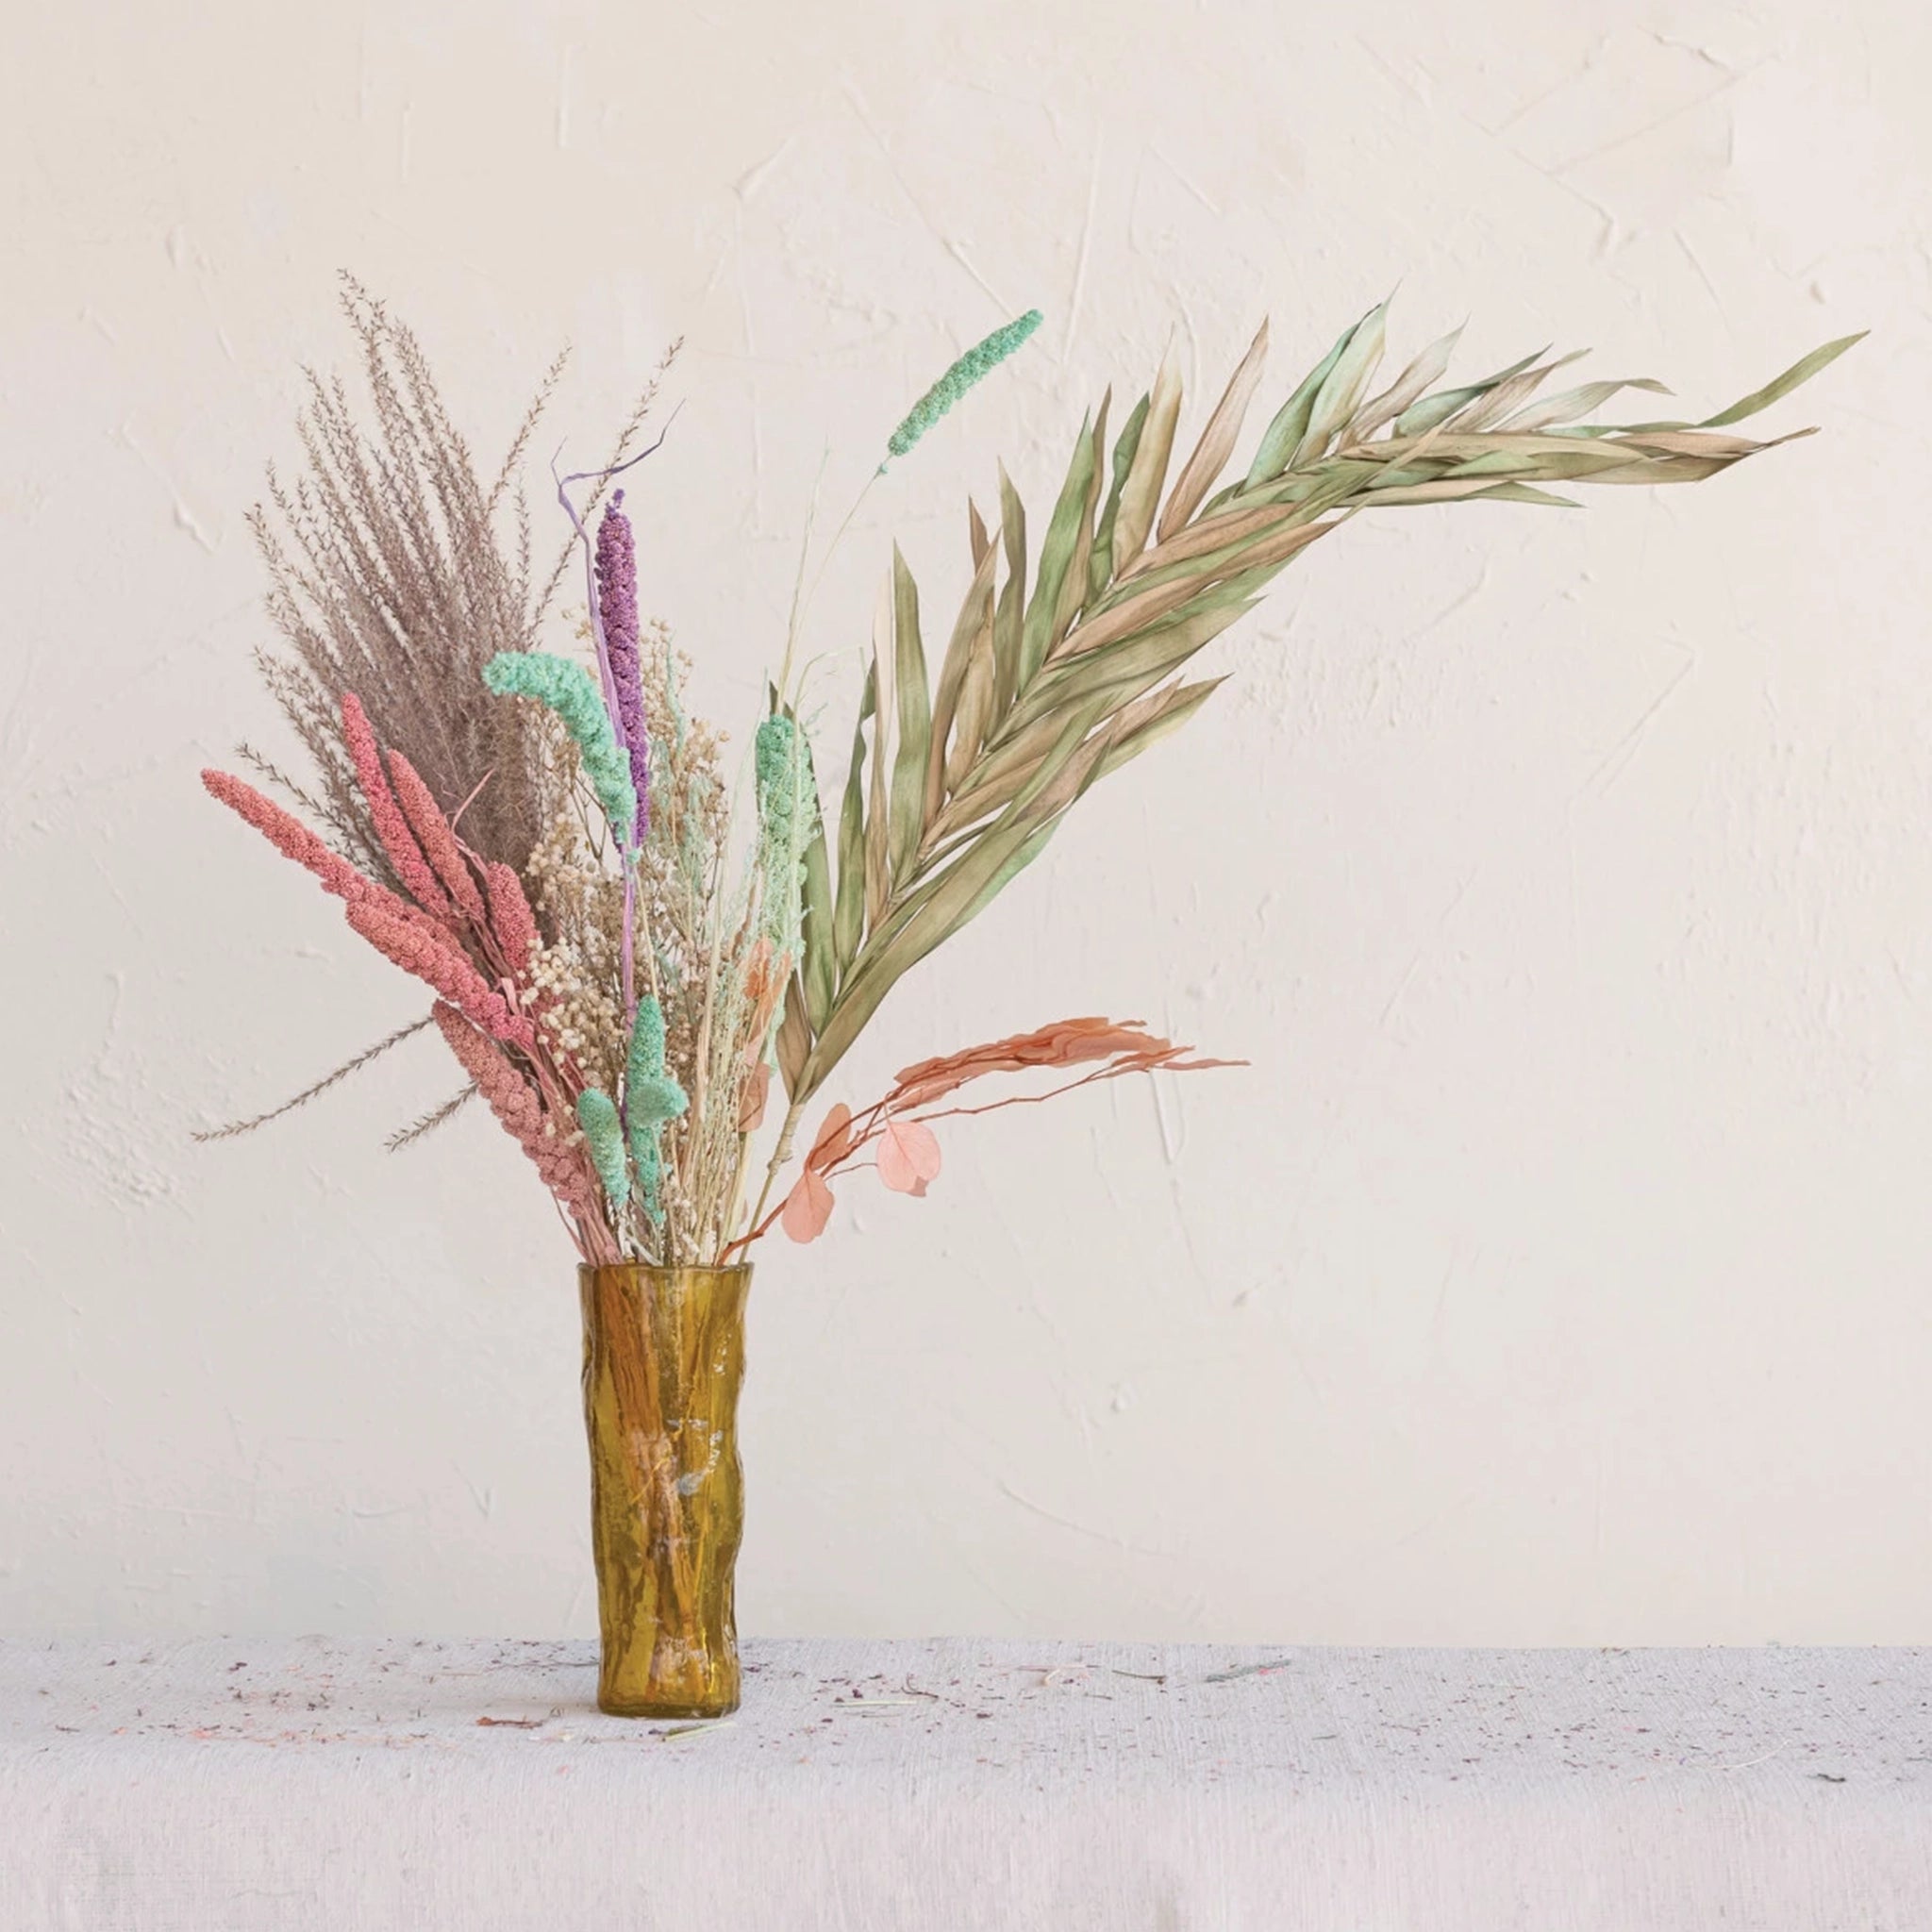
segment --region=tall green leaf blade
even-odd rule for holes
[[[1289,467],[1290,458],[1306,433],[1317,395],[1345,352],[1359,324],[1343,332],[1324,358],[1307,375],[1269,424],[1246,476],[1243,488],[1253,488],[1273,479]]]
[[[1182,387],[1176,359],[1171,347],[1163,358],[1151,395],[1148,411],[1122,492],[1110,547],[1116,571],[1130,563],[1142,548],[1154,525],[1171,456],[1182,397]]]
[[[884,915],[891,889],[891,865],[889,845],[891,819],[890,787],[890,753],[895,689],[894,576],[890,571],[881,584],[874,610],[872,668],[876,691],[866,831],[866,924],[874,927]]]
[[[1141,597],[1149,586],[1170,579],[1179,568],[1232,543],[1291,521],[1307,519],[1300,506],[1263,502],[1248,508],[1233,509],[1199,518],[1176,536],[1150,551],[1144,551],[1096,611],[1091,612],[1082,626],[1082,637],[1113,622],[1120,608]]]
[[[930,693],[920,629],[917,588],[897,544],[893,548],[893,682],[896,697],[897,745],[892,775],[889,847],[893,880],[905,877],[924,828],[924,808],[930,733]]]
[[[1066,731],[1069,707],[1087,716],[1083,730],[1107,712],[1107,688],[1110,681],[1095,673],[1076,689],[1062,689],[1057,701],[1035,716],[978,763],[956,800],[946,808],[934,829],[936,838],[945,838],[1001,808],[1035,782],[1041,766],[1054,758]]]
[[[1399,438],[1421,435],[1537,362],[1545,350],[1540,349],[1476,383],[1425,396],[1403,412],[1396,420],[1391,433]]]
[[[1403,371],[1390,388],[1364,404],[1343,431],[1346,441],[1359,441],[1399,416],[1445,373],[1463,330],[1460,325],[1424,348]]]
[[[1354,411],[1383,354],[1387,300],[1367,313],[1348,334],[1345,343],[1310,404],[1309,421],[1285,468],[1298,468],[1321,456]]]
[[[1098,504],[1104,467],[1106,424],[1112,392],[1104,393],[1092,428],[1086,491],[1076,526],[1074,546],[1061,586],[1047,641],[1046,657],[1050,659],[1089,597],[1095,510]]]
[[[1115,575],[1113,557],[1114,538],[1123,492],[1133,464],[1150,408],[1150,396],[1143,393],[1129,414],[1116,441],[1112,460],[1112,482],[1095,531],[1089,574],[1089,602],[1095,601],[1104,591]]]
[[[1165,541],[1191,518],[1229,458],[1265,363],[1270,329],[1264,320],[1213,411],[1195,448],[1173,488],[1158,523],[1158,536]]]
[[[942,793],[950,794],[960,785],[977,758],[991,724],[995,675],[991,621],[975,641],[957,708],[955,727],[943,775]]]
[[[1058,827],[1060,820],[1058,816],[1049,820],[1023,839],[1008,853],[966,908],[954,929],[958,930],[974,919],[1024,870],[1035,859]]]
[[[1002,513],[1001,538],[1005,555],[1006,579],[996,604],[994,629],[995,677],[994,718],[1003,717],[1013,702],[1019,687],[1023,631],[1028,574],[1025,509],[1002,464],[999,475]]]
[[[1651,378],[1597,380],[1527,404],[1496,425],[1500,433],[1524,435],[1564,425],[1597,408],[1625,389],[1636,389],[1661,394],[1671,393],[1665,385]]]
[[[939,808],[943,794],[946,748],[975,641],[991,624],[992,612],[992,585],[997,555],[990,541],[976,542],[977,559],[974,575],[961,605],[942,664],[933,699],[924,818],[929,821]]]
[[[913,904],[899,909],[881,941],[868,944],[867,955],[841,994],[792,1092],[793,1099],[809,1098],[843,1057],[899,978],[983,908],[1038,851],[1050,828],[1027,824],[1018,808],[1009,808],[1007,815],[978,840]]]
[[[1061,660],[1014,715],[1014,724],[1025,720],[1025,735],[1036,745],[1060,708],[1106,692],[1124,705],[1185,663],[1253,607],[1243,595],[1217,596],[1218,587],[1209,587],[1184,611],[1155,627],[1091,653]]]
[[[854,737],[852,755],[841,808],[839,847],[839,874],[833,922],[833,939],[839,977],[842,978],[858,951],[864,926],[866,852],[865,828],[865,723],[874,714],[876,680],[869,670],[863,688]]]
[[[1016,689],[1023,691],[1045,658],[1061,595],[1087,515],[1089,491],[1094,470],[1091,415],[1083,423],[1071,464],[1042,542],[1033,593],[1027,605],[1021,640]]]
[[[1077,626],[1047,675],[1157,621],[1169,611],[1183,608],[1208,588],[1271,557],[1286,558],[1317,540],[1334,525],[1320,520],[1331,505],[1320,501],[1305,508],[1224,519],[1216,548],[1191,555],[1130,581],[1129,592]]]
[[[1578,349],[1541,363],[1496,383],[1487,394],[1467,404],[1447,422],[1446,430],[1457,435],[1473,435],[1488,431],[1492,425],[1528,401],[1554,372],[1584,358],[1590,352]]]
[[[820,816],[806,853],[802,898],[802,929],[805,957],[802,976],[807,1016],[815,1033],[830,1011],[836,987],[837,968],[832,882],[824,823]]]
[[[1720,428],[1753,416],[1806,382],[1866,337],[1869,331],[1860,331],[1823,344],[1759,389],[1696,426],[1707,428]]]
[[[1146,710],[1137,718],[1123,714],[1120,726],[1099,761],[1089,784],[1108,774],[1183,725],[1226,679],[1220,677],[1169,688],[1157,701],[1146,701]]]
[[[1496,485],[1479,493],[1479,500],[1503,501],[1549,507],[1582,508],[1576,499],[1547,491],[1528,484],[1518,482],[1508,482]]]
[[[787,1098],[795,1098],[799,1078],[811,1046],[811,1027],[804,1010],[805,996],[799,975],[794,973],[787,984],[781,1021],[774,1044],[775,1056]]]

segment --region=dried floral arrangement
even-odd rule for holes
[[[503,461],[486,475],[444,408],[419,342],[354,283],[345,286],[372,408],[365,424],[341,383],[311,377],[300,475],[254,517],[283,647],[259,656],[264,678],[315,767],[305,784],[244,745],[240,754],[266,788],[211,770],[206,787],[320,881],[359,937],[434,992],[431,1010],[275,1111],[214,1131],[243,1132],[304,1102],[411,1034],[433,1025],[462,1070],[461,1091],[393,1138],[407,1145],[477,1096],[530,1158],[587,1261],[707,1265],[738,1259],[774,1224],[809,1241],[833,1212],[832,1178],[868,1162],[887,1188],[921,1195],[941,1167],[933,1123],[1136,1073],[1215,1066],[1137,1024],[1079,1017],[907,1067],[887,1095],[862,1109],[832,1105],[791,1167],[801,1119],[897,982],[999,895],[1092,786],[1194,716],[1222,679],[1186,675],[1190,662],[1313,543],[1365,510],[1474,501],[1563,505],[1562,486],[1696,482],[1772,445],[1730,433],[1852,346],[1834,341],[1730,408],[1698,421],[1591,422],[1620,391],[1663,391],[1649,378],[1543,390],[1572,357],[1527,357],[1477,381],[1443,386],[1457,336],[1432,343],[1379,390],[1386,304],[1350,327],[1273,413],[1245,464],[1229,468],[1264,369],[1265,324],[1190,446],[1179,442],[1183,388],[1172,355],[1109,440],[1108,396],[1084,419],[1043,529],[1002,470],[993,521],[967,508],[969,581],[932,665],[917,585],[896,549],[881,589],[842,782],[829,812],[794,674],[802,596],[742,774],[730,768],[724,735],[685,708],[686,665],[662,624],[640,616],[634,537],[618,477],[640,459],[656,378],[601,469],[556,482],[570,541],[541,583],[520,473],[561,366],[553,366]],[[962,356],[886,440],[894,459],[1038,326],[1030,312]],[[559,649],[560,591],[582,570],[583,617]],[[974,1106],[960,1095],[980,1080],[1021,1083]]]

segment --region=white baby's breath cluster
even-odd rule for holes
[[[622,890],[592,851],[580,819],[568,805],[555,818],[532,851],[527,870],[533,899],[552,938],[533,953],[524,997],[547,1042],[573,1060],[598,1085],[615,1083],[627,1045],[621,1000]]]
[[[621,1062],[625,1049],[625,1033],[621,1016],[608,990],[608,974],[599,974],[572,941],[539,948],[532,958],[525,1001],[536,1013],[540,1030],[558,1052],[605,1078]]]

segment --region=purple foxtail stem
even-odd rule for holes
[[[611,493],[597,528],[594,550],[594,569],[599,612],[622,727],[621,741],[625,744],[638,808],[634,830],[635,841],[641,845],[649,827],[649,740],[642,691],[634,532],[623,508],[625,493],[621,487]]]
[[[597,591],[594,545],[568,493],[570,486],[580,481],[599,482],[625,472],[656,452],[661,446],[669,426],[656,441],[635,456],[604,469],[558,476],[555,458],[551,466],[558,501],[571,524],[584,553],[590,617],[605,703],[617,741],[627,753],[630,748],[621,715]]]
[[[581,481],[603,481],[632,467],[662,446],[663,434],[632,458],[602,470],[558,476],[555,460],[551,466],[558,501],[571,523],[584,554],[589,613],[605,706],[618,744],[629,755],[633,750],[625,724],[602,611],[597,580],[595,547],[570,497],[569,486]],[[620,837],[620,861],[624,869],[625,899],[622,943],[622,989],[627,1026],[635,1018],[635,922],[637,836],[647,808],[647,794],[640,794],[639,820]]]
[[[557,497],[572,525],[584,554],[589,615],[606,709],[619,746],[628,751],[600,607],[594,563],[594,549],[586,527],[567,493],[570,483],[587,479],[583,474],[557,479]]]

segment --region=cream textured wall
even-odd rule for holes
[[[962,344],[1032,302],[1050,318],[1034,346],[876,491],[819,606],[818,646],[854,644],[891,531],[938,599],[961,584],[962,500],[1003,455],[1038,503],[1088,400],[1145,380],[1172,331],[1198,392],[1273,314],[1279,386],[1396,283],[1399,348],[1469,315],[1468,370],[1557,339],[1715,408],[1827,337],[1869,325],[1873,340],[1771,421],[1825,433],[1695,490],[1599,493],[1585,515],[1495,506],[1384,514],[1324,544],[1216,655],[1238,676],[1191,731],[1095,794],[1035,872],[886,1008],[850,1088],[924,1053],[1079,1010],[1139,1016],[1254,1067],[959,1126],[928,1202],[848,1191],[832,1238],[768,1255],[756,1291],[743,1622],[760,1633],[953,1631],[1390,1641],[1923,1641],[1932,1621],[1932,755],[1926,15],[1904,0],[1565,6],[870,5],[10,5],[0,47],[0,894],[6,1050],[0,1064],[0,1629],[584,1631],[591,1627],[570,1256],[532,1179],[480,1117],[397,1158],[381,1137],[455,1084],[432,1041],[253,1141],[197,1149],[191,1129],[279,1097],[420,1008],[309,890],[202,798],[195,768],[274,725],[247,659],[266,633],[243,517],[269,457],[290,459],[301,362],[346,362],[331,276],[349,266],[417,323],[480,442],[501,436],[560,341],[578,352],[554,433],[589,456],[668,337],[686,336],[675,430],[637,488],[650,603],[678,627],[712,709],[746,721],[779,629],[813,474],[841,501],[903,406]]]

